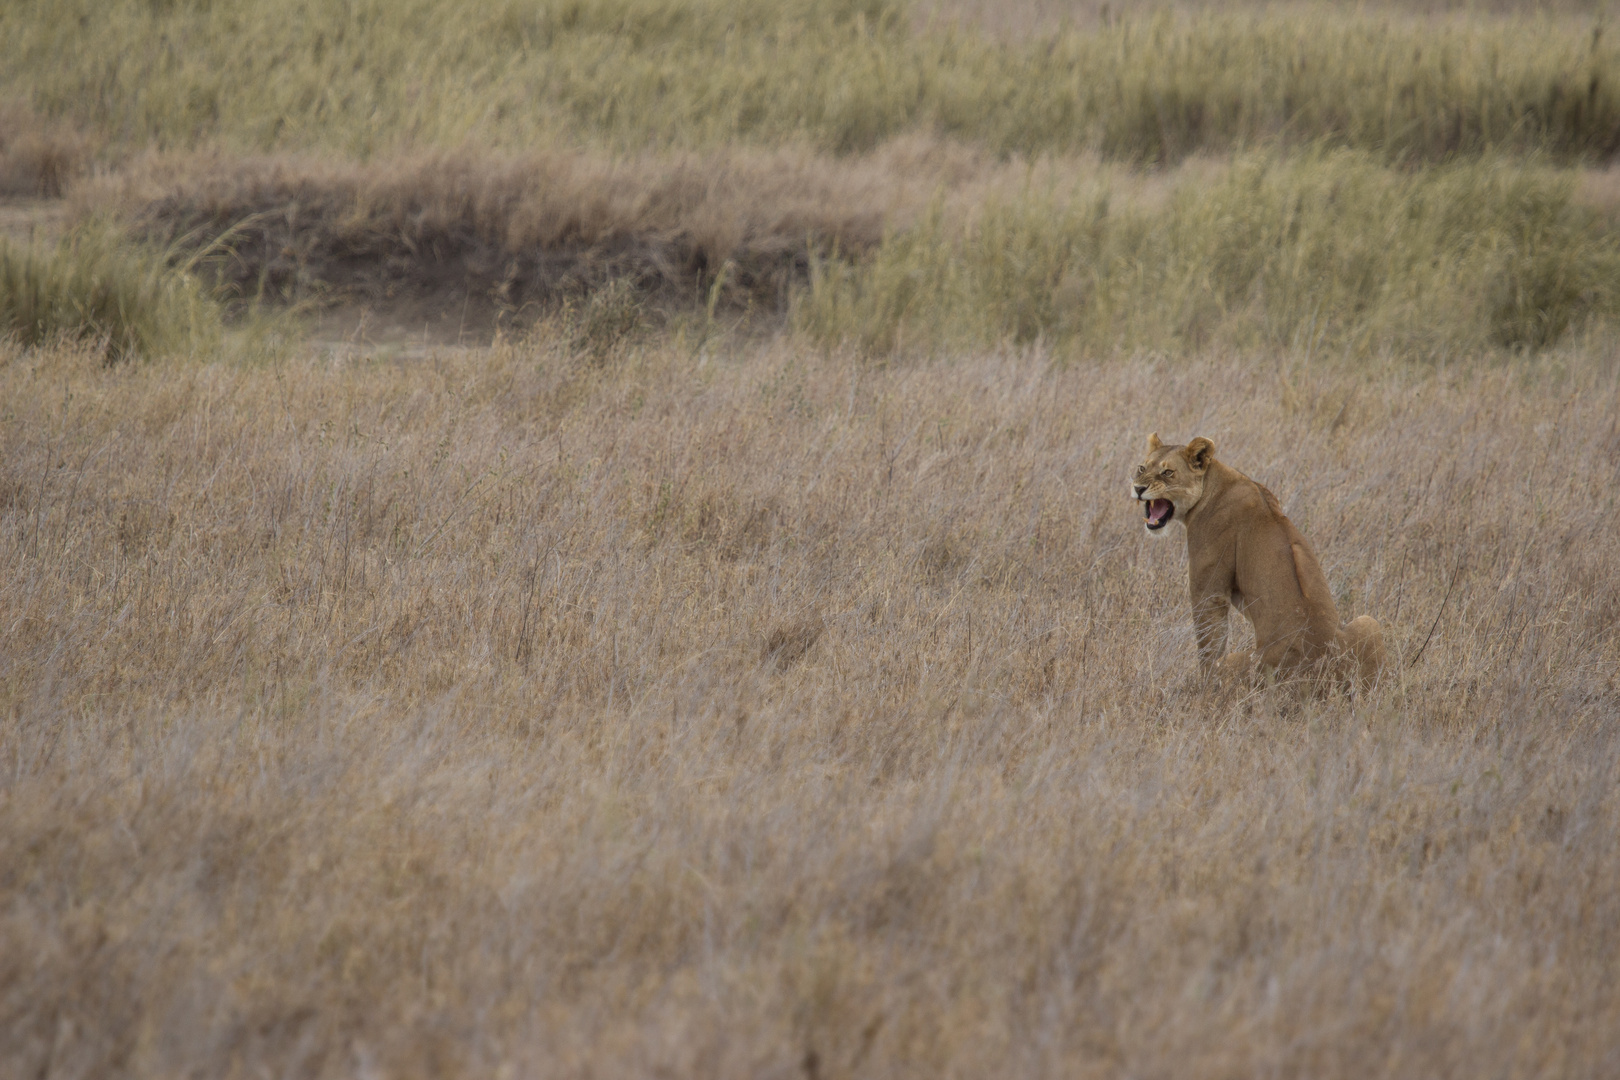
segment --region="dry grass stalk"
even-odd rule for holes
[[[964,355],[938,366],[873,369],[777,343],[730,355],[670,343],[594,367],[546,338],[414,364],[148,365],[111,370],[72,350],[0,353],[0,1034],[7,1075],[917,1075],[1600,1075],[1614,1064],[1620,937],[1620,647],[1613,467],[1620,458],[1612,355],[1458,371],[1321,372],[1226,356],[1052,368],[1040,353]],[[1193,667],[1179,546],[1144,539],[1125,474],[1147,428],[1216,437],[1226,458],[1269,484],[1316,545],[1345,613],[1375,612],[1409,659],[1455,573],[1454,594],[1422,660],[1361,701],[1207,700],[1184,684]],[[760,664],[761,648],[810,609],[826,627],[796,664]]]

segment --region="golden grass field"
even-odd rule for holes
[[[251,0],[21,0],[0,10],[0,1077],[592,1077],[1605,1078],[1620,1074],[1620,384],[1620,85],[1606,3],[1116,4],[758,0],[293,4]],[[1197,679],[1181,532],[1148,536],[1126,482],[1151,433],[1212,437],[1219,458],[1268,485],[1315,547],[1342,614],[1382,620],[1393,663],[1369,692],[1215,691]]]
[[[1616,1068],[1620,947],[1615,488],[1620,449],[1613,354],[1459,369],[1328,372],[1276,357],[1214,355],[1053,367],[1037,349],[879,368],[777,339],[724,351],[653,343],[595,365],[539,339],[404,363],[307,357],[259,367],[159,363],[109,370],[84,350],[11,351],[0,367],[4,611],[0,1002],[8,1075],[664,1075],[1601,1076]],[[1270,484],[1317,547],[1344,611],[1385,619],[1399,664],[1371,695],[1301,702],[1281,691],[1220,700],[1197,690],[1179,542],[1146,537],[1124,482],[1147,429],[1215,433],[1222,456]]]

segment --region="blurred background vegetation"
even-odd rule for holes
[[[253,0],[19,0],[0,12],[0,190],[48,196],[168,161],[166,181],[81,199],[84,217],[115,211],[158,245],[207,245],[252,218],[227,274],[233,293],[351,296],[359,263],[451,265],[479,295],[551,302],[618,282],[713,313],[716,302],[770,313],[824,343],[851,342],[870,352],[1041,339],[1091,352],[1225,342],[1434,356],[1463,349],[1537,349],[1613,319],[1617,252],[1609,164],[1620,147],[1620,68],[1605,6],[1576,4],[1500,13],[1487,7],[1286,5],[1030,9],[872,0],[599,0],[595,2],[360,0],[339,4]],[[775,154],[730,201],[707,196],[702,215],[648,212],[678,202],[660,178],[678,168],[721,176],[737,153]],[[574,155],[620,173],[615,207],[580,208],[600,195],[577,185],[568,206],[522,167],[533,155]],[[744,196],[796,176],[882,172],[855,194],[831,184],[816,212],[775,215]],[[201,195],[182,155],[240,162],[233,192]],[[430,181],[420,193],[332,176],[332,166],[398,176],[405,162]],[[590,228],[533,229],[537,199],[553,219],[594,221]],[[835,211],[858,204],[869,220],[861,239]],[[460,168],[451,191],[424,158]],[[429,216],[447,227],[411,239]]]

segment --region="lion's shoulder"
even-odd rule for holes
[[[1231,470],[1228,482],[1224,484],[1219,500],[1220,515],[1226,528],[1238,529],[1245,532],[1270,528],[1286,520],[1276,496],[1262,484],[1236,470]]]

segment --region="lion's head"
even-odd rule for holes
[[[1155,433],[1149,436],[1145,460],[1134,470],[1131,487],[1134,498],[1144,504],[1145,526],[1148,531],[1158,533],[1177,515],[1184,515],[1194,507],[1203,493],[1205,477],[1213,457],[1214,444],[1207,438],[1197,437],[1185,445],[1165,445]]]

